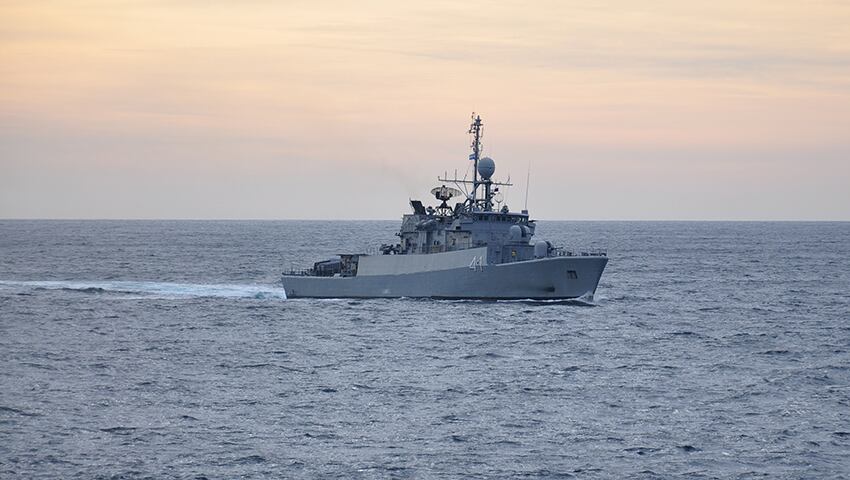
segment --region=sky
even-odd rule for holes
[[[480,112],[485,123],[484,153],[496,160],[496,179],[513,181],[505,200],[514,211],[523,208],[529,167],[528,206],[534,218],[557,220],[850,220],[850,1],[632,1],[452,1],[92,0],[0,0],[0,218],[397,219],[409,211],[408,198],[425,199],[441,173],[468,172],[470,114]]]

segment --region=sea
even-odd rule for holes
[[[361,251],[396,240],[397,221],[5,221],[0,221],[0,478],[124,479],[385,478],[741,478],[850,478],[850,223],[754,222],[538,222],[537,236],[573,250],[606,250],[610,259],[595,297],[576,301],[453,301],[410,299],[287,299],[279,274],[343,252]]]

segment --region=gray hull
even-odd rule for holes
[[[309,297],[314,298],[377,298],[418,297],[449,299],[534,299],[538,300],[567,299],[593,295],[607,262],[607,256],[564,256],[472,268],[466,267],[404,274],[343,277],[322,277],[291,275],[283,275],[282,282],[289,298]]]

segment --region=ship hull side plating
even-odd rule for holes
[[[289,298],[397,298],[401,297],[454,299],[459,298],[488,299],[535,299],[540,300],[567,299],[593,295],[608,259],[603,256],[565,256],[494,265],[486,265],[475,268],[463,267],[405,274],[344,277],[283,276],[282,283]]]

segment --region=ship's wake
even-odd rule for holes
[[[99,294],[108,293],[160,298],[208,297],[230,298],[279,299],[287,299],[285,289],[281,287],[268,285],[212,284],[196,284],[161,282],[131,281],[8,281],[0,280],[0,288],[7,289],[38,290],[62,290],[92,294]]]

